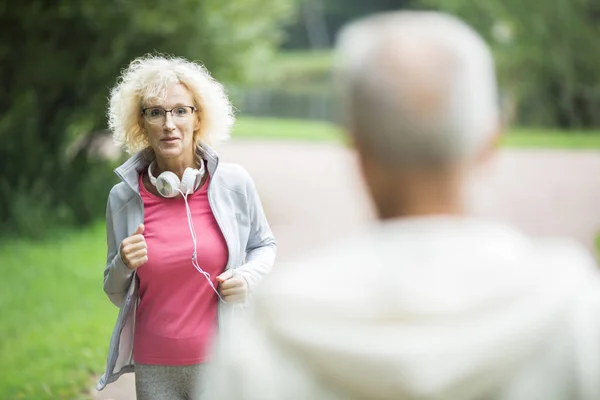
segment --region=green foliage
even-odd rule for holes
[[[0,314],[2,318],[0,330],[0,398],[5,400],[22,399],[79,399],[84,397],[83,392],[91,388],[94,377],[103,370],[110,336],[118,311],[105,296],[101,288],[105,242],[104,224],[98,224],[89,229],[79,231],[59,232],[50,240],[43,243],[34,243],[22,240],[11,240],[0,245],[0,263],[2,267],[3,278],[0,282]]]
[[[80,135],[104,129],[107,93],[115,82],[120,70],[134,58],[149,52],[168,53],[202,61],[219,80],[236,81],[247,79],[255,74],[281,38],[280,24],[290,13],[295,0],[270,0],[267,8],[263,0],[159,0],[148,3],[142,0],[97,2],[72,0],[57,2],[49,0],[32,0],[15,5],[7,0],[0,0],[0,110],[0,219],[0,233],[41,233],[43,225],[70,222],[85,223],[102,213],[112,178],[102,178],[108,167],[89,160],[86,152],[66,157],[66,148]]]
[[[299,0],[237,0],[233,1],[211,0],[202,0],[203,4],[202,12],[205,35],[201,40],[201,44],[210,48],[208,52],[204,50],[198,54],[209,54],[213,61],[214,70],[220,71],[219,77],[228,81],[251,81],[260,78],[264,73],[265,64],[270,62],[279,43],[284,39],[283,32],[283,25],[291,16]]]
[[[265,85],[273,84],[273,87],[281,89],[283,86],[287,89],[292,87],[296,90],[300,90],[315,86],[321,90],[325,87],[330,85],[333,62],[333,52],[329,51],[289,51],[278,53],[271,64],[271,70],[270,79],[264,82]]]
[[[354,19],[362,17],[368,14],[405,8],[412,4],[416,0],[371,0],[367,1],[363,0],[305,0],[305,3],[315,2],[313,3],[321,2],[322,17],[325,22],[328,35],[330,40],[333,41],[341,27],[348,22]],[[311,29],[306,13],[299,12],[296,15],[295,21],[287,27],[287,38],[283,45],[287,49],[305,49],[310,48],[307,29]]]
[[[600,127],[600,40],[600,2],[593,0],[493,0],[487,1],[465,0],[420,0],[420,4],[456,14],[475,28],[492,44],[497,56],[501,83],[517,100],[518,119],[527,124],[554,126],[565,128]]]

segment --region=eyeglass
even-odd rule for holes
[[[166,110],[162,108],[158,107],[153,107],[142,109],[141,114],[145,117],[148,122],[153,123],[163,123],[166,119],[166,114],[171,113],[173,119],[180,120],[186,119],[198,109],[193,106],[180,106],[174,108],[170,110]]]

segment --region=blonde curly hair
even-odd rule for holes
[[[183,84],[191,92],[200,117],[200,127],[194,134],[194,145],[202,143],[214,145],[227,140],[234,122],[233,108],[222,85],[214,79],[203,65],[178,57],[148,54],[133,60],[120,76],[115,87],[111,90],[107,116],[109,127],[113,133],[113,140],[130,154],[148,147],[149,143],[140,122],[140,114],[144,101],[157,98],[165,97],[167,88],[171,84]]]

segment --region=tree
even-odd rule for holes
[[[287,38],[283,46],[288,49],[313,48],[318,48],[327,43],[331,44],[340,28],[346,23],[356,18],[362,17],[368,14],[405,8],[416,0],[372,0],[368,1],[362,0],[300,0],[303,6],[303,13],[297,14],[295,23],[287,27]]]
[[[142,0],[116,0],[99,2],[72,0],[30,0],[17,6],[9,0],[0,0],[0,117],[0,232],[37,234],[47,224],[68,222],[87,223],[102,213],[111,175],[83,152],[71,158],[65,156],[67,146],[80,135],[106,128],[105,115],[109,88],[113,86],[120,70],[134,58],[149,52],[163,52],[202,61],[220,81],[237,81],[247,79],[260,70],[260,65],[281,40],[280,25],[291,12],[295,0],[269,0],[267,8],[263,0],[158,0],[148,3]]]
[[[494,0],[486,1],[464,0],[421,0],[420,4],[451,12],[461,17],[478,30],[492,45],[496,53],[501,84],[517,101],[520,123],[555,126],[563,128],[587,128],[600,126],[600,22],[600,3],[596,0]]]

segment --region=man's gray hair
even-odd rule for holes
[[[361,146],[383,162],[394,164],[416,163],[421,164],[444,164],[458,162],[474,156],[500,128],[498,97],[493,57],[487,45],[473,29],[454,17],[436,12],[410,12],[406,11],[375,15],[355,22],[344,28],[340,34],[337,46],[337,72],[341,85],[344,122]]]

